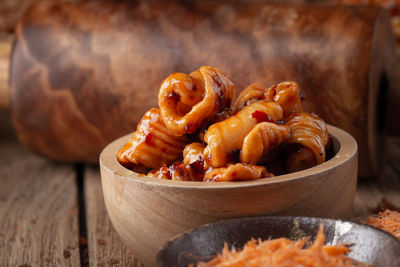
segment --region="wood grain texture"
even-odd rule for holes
[[[98,167],[87,167],[84,174],[85,178],[85,193],[86,215],[89,256],[89,266],[133,266],[138,267],[142,266],[135,257],[133,253],[128,250],[121,242],[114,229],[107,214],[102,193],[100,173]]]
[[[80,266],[78,229],[77,194],[74,169],[67,165],[55,164],[33,155],[25,150],[14,140],[0,139],[0,175],[1,179],[0,194],[0,266]]]
[[[349,135],[335,127],[328,126],[329,131],[333,137],[334,151],[339,151],[331,160],[312,168],[299,172],[247,182],[215,183],[176,181],[157,179],[139,174],[122,167],[116,159],[116,153],[131,136],[128,135],[115,141],[105,148],[100,157],[100,166],[104,199],[109,216],[123,243],[147,266],[154,266],[155,256],[157,252],[166,241],[175,235],[207,223],[237,217],[274,214],[328,217],[345,217],[350,215],[353,201],[356,192],[357,168],[357,146],[355,140]]]
[[[385,163],[380,173],[378,181],[370,180],[362,180],[358,182],[357,192],[353,208],[353,216],[363,216],[372,214],[383,208],[395,209],[400,210],[400,137],[387,137],[383,155]]]
[[[378,88],[381,75],[386,73],[394,52],[390,21],[387,12],[376,7],[354,6],[290,6],[252,2],[246,4],[238,3],[199,1],[148,1],[86,2],[78,3],[41,3],[32,8],[24,18],[17,30],[17,41],[13,51],[11,78],[14,109],[13,118],[20,140],[28,147],[51,158],[62,160],[96,162],[101,149],[112,140],[134,130],[142,114],[157,104],[157,92],[162,80],[171,73],[176,71],[188,73],[202,65],[216,66],[229,75],[237,86],[238,91],[256,81],[267,86],[285,80],[297,81],[305,96],[304,109],[316,112],[326,121],[350,132],[360,144],[360,174],[371,176],[376,174],[377,120],[382,119],[376,117]]]

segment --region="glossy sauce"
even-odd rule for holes
[[[256,110],[252,114],[252,118],[256,119],[257,123],[264,122],[274,122],[269,115],[264,112]]]

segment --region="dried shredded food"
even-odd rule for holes
[[[313,244],[309,245],[309,240],[306,238],[296,241],[285,238],[281,238],[263,241],[261,239],[248,241],[242,250],[236,250],[235,248],[229,249],[227,244],[224,245],[223,252],[208,262],[204,262],[198,263],[197,267],[257,267],[266,266],[271,267],[280,266],[303,266],[314,267],[341,266],[345,267],[358,266],[371,266],[356,261],[350,258],[346,255],[350,250],[346,244],[334,245],[324,245],[325,240],[325,236],[323,232],[323,226],[321,226]]]
[[[390,233],[400,239],[400,213],[398,212],[387,209],[383,211],[378,213],[377,217],[370,216],[365,222],[366,223],[373,226],[381,229],[389,233]]]

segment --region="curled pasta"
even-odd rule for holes
[[[249,164],[250,165],[245,165],[241,163],[236,163],[238,164],[233,164],[226,167],[217,168],[213,169],[207,173],[204,177],[204,181],[222,182],[231,181],[238,181],[253,180],[273,176],[272,174],[268,173],[266,168],[264,166],[260,166]]]
[[[235,92],[234,85],[226,75],[215,67],[204,66],[189,74],[173,73],[162,82],[158,97],[159,109],[155,108],[148,111],[143,117],[128,143],[118,152],[117,159],[122,165],[134,171],[160,179],[187,181],[225,181],[250,180],[272,176],[267,169],[278,175],[303,169],[325,162],[325,147],[329,139],[325,123],[317,116],[311,113],[303,113],[300,91],[296,82],[286,81],[267,88],[258,83],[253,83],[240,93],[236,102],[232,104]]]
[[[187,137],[181,137],[173,135],[165,126],[161,117],[160,112],[157,108],[152,108],[143,116],[136,130],[127,144],[124,145],[117,155],[118,161],[123,165],[142,165],[148,168],[157,169],[164,165],[172,163],[180,157],[184,148],[188,142]]]
[[[263,122],[256,125],[246,136],[243,142],[241,153],[241,162],[246,163],[251,163],[256,164],[261,158],[264,155],[272,148],[282,143],[288,138],[289,134],[289,130],[287,126],[268,122]]]
[[[159,93],[158,102],[165,125],[173,134],[181,136],[181,135],[193,133],[210,121],[216,114],[223,111],[230,106],[235,93],[235,89],[233,84],[229,78],[217,68],[206,66],[200,67],[200,69],[189,74],[177,73],[172,74],[162,82]]]
[[[204,136],[204,141],[208,144],[203,153],[203,158],[208,165],[214,167],[221,167],[232,161],[231,156],[234,151],[242,148],[243,141],[245,137],[253,128],[258,123],[267,121],[272,122],[278,121],[282,119],[282,109],[279,104],[273,102],[263,101],[259,101],[245,107],[234,115],[225,120],[210,126]]]
[[[289,114],[297,112],[303,112],[300,93],[299,88],[297,83],[292,81],[286,81],[270,87],[265,94],[265,98],[268,99],[272,97],[273,101],[274,101],[280,104],[283,110],[283,115],[285,119]]]
[[[256,101],[264,100],[269,101],[274,101],[280,104],[283,110],[283,117],[285,118],[290,114],[296,112],[303,112],[300,93],[299,88],[297,83],[292,81],[286,81],[272,86],[266,89],[259,83],[255,83],[250,85],[244,90],[240,93],[235,103],[234,109],[237,111],[241,110],[244,106],[247,106]]]
[[[320,164],[324,162],[326,153],[325,148],[329,140],[329,136],[325,122],[315,114],[306,112],[307,113],[296,113],[291,115],[287,123],[290,131],[290,136],[286,144],[292,145],[292,151],[289,151],[289,155],[286,164],[287,170],[291,172],[300,170]]]
[[[235,102],[234,109],[236,111],[238,111],[242,109],[246,106],[250,105],[250,104],[260,100],[265,100],[265,95],[266,91],[265,87],[258,83],[254,83],[250,85],[247,88],[240,92],[240,93],[238,97]],[[272,97],[271,99],[268,100],[272,100]]]

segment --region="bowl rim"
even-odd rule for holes
[[[113,177],[134,181],[150,185],[154,185],[178,188],[188,188],[201,190],[206,189],[237,188],[252,187],[269,184],[283,183],[316,175],[330,170],[339,167],[347,162],[357,155],[357,142],[350,134],[337,127],[327,124],[328,131],[331,136],[336,139],[340,146],[339,151],[329,160],[319,165],[300,171],[282,175],[264,178],[248,181],[220,182],[175,181],[171,180],[159,179],[140,174],[126,168],[119,163],[116,156],[121,147],[128,141],[132,134],[128,134],[117,139],[112,142],[104,148],[99,157],[99,161],[101,168],[113,173]]]

